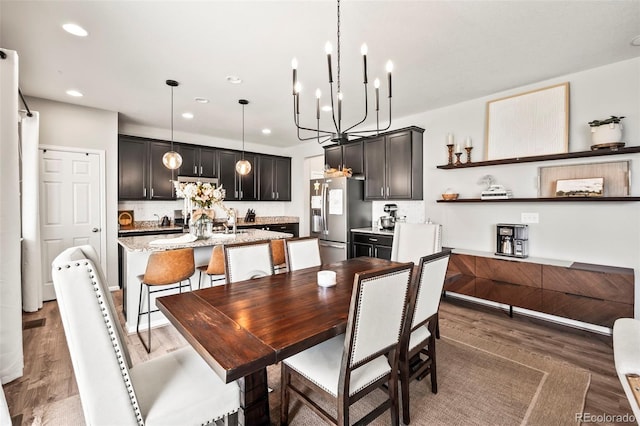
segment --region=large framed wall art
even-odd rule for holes
[[[486,160],[490,160],[554,154],[568,152],[569,82],[560,84],[498,99],[487,102],[486,113],[486,123],[485,152]]]

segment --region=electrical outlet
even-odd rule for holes
[[[537,213],[521,213],[521,222],[524,223],[539,223],[539,214]]]

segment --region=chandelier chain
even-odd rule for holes
[[[340,52],[340,0],[338,0],[337,3],[337,92],[341,94],[341,83],[340,74],[341,66],[340,68],[341,63],[340,61],[341,57]]]

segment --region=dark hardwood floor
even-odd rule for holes
[[[511,318],[505,312],[448,297],[441,303],[440,320],[448,326],[455,327],[497,343],[511,345],[560,360],[591,372],[591,382],[587,396],[584,411],[592,416],[611,416],[598,424],[625,424],[612,421],[617,416],[632,412],[618,380],[614,367],[611,337],[571,328],[516,314]],[[25,366],[24,376],[4,386],[10,412],[16,426],[38,424],[39,420],[34,411],[68,398],[76,398],[78,391],[73,374],[72,367],[56,302],[47,302],[40,312],[23,314]],[[153,329],[154,348],[151,357],[176,349],[186,343],[172,326]],[[127,340],[134,364],[149,358],[134,333]],[[121,292],[115,292],[116,305],[121,306]],[[71,424],[84,424],[80,413],[79,418]]]

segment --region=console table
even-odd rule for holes
[[[444,291],[461,294],[521,308],[611,328],[617,318],[634,316],[634,269],[628,268],[535,258],[518,259],[504,258],[488,253],[454,249],[450,259]]]

